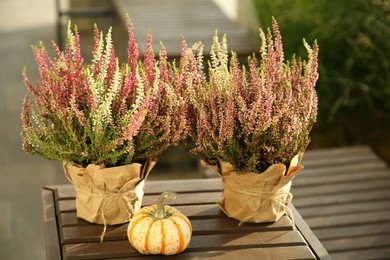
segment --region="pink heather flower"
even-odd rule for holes
[[[130,19],[129,18],[127,22],[128,30],[128,45],[127,54],[128,56],[127,63],[129,66],[131,71],[135,71],[136,68],[139,60],[139,51],[137,42],[133,31],[133,27],[132,23]]]
[[[260,36],[262,43],[260,50],[260,58],[259,62],[255,56],[249,58],[247,68],[241,66],[233,52],[229,60],[226,37],[220,42],[216,33],[210,55],[211,59],[208,70],[208,81],[202,71],[192,70],[191,83],[194,78],[203,79],[200,84],[193,85],[187,81],[187,94],[190,98],[192,108],[196,113],[195,125],[190,132],[195,144],[195,151],[201,154],[206,161],[213,163],[220,160],[232,163],[238,172],[262,172],[273,163],[281,163],[288,164],[295,155],[305,150],[310,140],[309,133],[316,119],[317,109],[317,97],[315,89],[315,85],[318,78],[317,67],[318,46],[315,42],[312,48],[305,42],[309,58],[307,62],[299,60],[284,61],[282,39],[277,23],[273,20],[272,29],[266,34],[260,29]],[[182,56],[189,69],[193,56]]]
[[[147,34],[147,51],[142,61],[139,60],[139,52],[132,28],[132,22],[128,20],[128,55],[126,64],[119,64],[112,41],[110,29],[106,36],[95,26],[94,33],[93,57],[90,63],[85,63],[81,53],[80,37],[76,27],[73,33],[69,24],[67,35],[67,43],[64,51],[60,51],[57,45],[53,43],[54,58],[50,57],[42,43],[33,49],[33,54],[37,64],[39,75],[39,82],[34,86],[28,79],[27,74],[23,71],[23,79],[28,91],[22,107],[23,147],[27,153],[37,154],[49,159],[71,161],[85,166],[90,163],[99,164],[103,163],[109,166],[125,164],[137,161],[141,162],[159,154],[171,145],[176,145],[188,134],[186,116],[181,113],[186,105],[186,100],[181,97],[174,73],[175,69],[168,64],[165,48],[161,49],[160,60],[155,58],[152,48],[152,34]]]

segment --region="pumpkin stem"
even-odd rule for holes
[[[157,206],[156,217],[158,219],[162,219],[166,217],[165,205],[165,201],[167,198],[174,199],[176,198],[177,194],[178,193],[168,191],[164,191],[160,196],[157,202]]]

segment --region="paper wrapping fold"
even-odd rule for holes
[[[104,165],[95,165],[91,164],[84,168],[77,164],[66,162],[63,163],[65,174],[69,181],[74,185],[76,192],[76,202],[77,216],[92,223],[108,225],[112,225],[124,223],[129,221],[135,212],[139,210],[141,206],[144,193],[143,188],[146,178],[155,164],[157,160],[149,160],[144,164],[134,163],[126,165],[106,168]]]
[[[237,173],[232,165],[226,162],[221,162],[217,165],[212,165],[202,162],[205,166],[217,171],[221,175],[223,183],[223,191],[222,198],[217,202],[221,210],[228,216],[242,222],[253,222],[257,223],[274,222],[278,220],[289,210],[287,206],[293,197],[290,191],[292,180],[304,166],[298,164],[303,155],[299,153],[292,161],[287,173],[285,164],[276,164],[272,165],[265,171],[259,174],[251,172],[243,173]]]

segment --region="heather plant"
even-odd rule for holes
[[[315,41],[312,47],[304,41],[308,54],[308,61],[294,58],[285,62],[281,35],[277,23],[273,19],[272,30],[268,30],[267,34],[260,30],[261,45],[260,52],[261,60],[257,59],[255,54],[248,58],[248,67],[240,65],[234,51],[229,59],[226,35],[220,43],[217,32],[214,37],[210,55],[207,78],[202,72],[201,48],[193,48],[189,54],[185,54],[189,69],[193,71],[192,76],[187,78],[188,95],[196,115],[196,120],[193,126],[192,137],[195,143],[195,152],[200,153],[204,160],[212,164],[222,161],[231,163],[238,172],[262,172],[275,163],[282,163],[288,165],[293,157],[306,149],[310,140],[309,133],[316,120],[317,110],[317,98],[315,86],[318,77],[317,68],[318,47]]]
[[[80,38],[76,25],[73,33],[69,24],[65,49],[61,52],[57,45],[53,42],[54,58],[50,57],[43,43],[33,47],[33,54],[38,67],[39,79],[35,86],[30,82],[24,69],[23,78],[28,91],[23,103],[22,116],[23,129],[21,135],[23,139],[23,148],[27,153],[40,155],[46,158],[76,163],[85,167],[89,164],[104,164],[108,167],[144,161],[159,154],[169,146],[177,144],[187,133],[187,125],[181,114],[185,102],[174,88],[173,79],[168,74],[169,66],[165,49],[161,47],[160,60],[156,59],[152,47],[152,34],[147,35],[147,50],[142,61],[139,58],[138,46],[132,30],[132,23],[128,21],[128,61],[120,65],[113,45],[111,28],[105,37],[97,27],[94,32],[94,44],[92,61],[87,65],[81,54]]]
[[[315,39],[324,47],[319,56],[319,72],[321,76],[318,81],[316,87],[319,98],[319,114],[317,122],[312,131],[312,148],[321,147],[369,144],[381,156],[390,162],[389,143],[390,117],[388,116],[390,109],[390,50],[390,1],[380,0],[330,1],[326,0],[308,1],[303,0],[291,1],[276,0],[272,1],[262,0],[254,0],[259,23],[263,26],[269,26],[271,16],[277,17],[283,34],[286,53],[304,53],[300,42],[296,40],[304,37],[308,40]]]
[[[168,56],[165,47],[161,44],[158,61],[152,48],[152,36],[149,32],[147,36],[146,50],[144,56],[143,68],[145,79],[144,83],[152,90],[157,83],[156,92],[152,99],[144,122],[139,132],[134,140],[134,145],[138,151],[138,157],[145,158],[160,154],[169,147],[177,145],[182,143],[188,134],[188,128],[187,115],[183,111],[187,111],[188,102],[181,94],[181,69],[176,69],[176,64],[168,62]],[[137,47],[134,46],[128,49],[128,57],[138,57]],[[132,32],[128,32],[132,39],[131,42],[136,46],[136,42]],[[129,60],[128,64],[135,64],[134,60]]]

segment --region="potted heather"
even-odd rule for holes
[[[217,33],[214,37],[207,77],[202,74],[202,66],[201,59],[195,57],[196,50],[187,51],[188,60],[197,63],[189,68],[194,72],[187,91],[196,118],[191,136],[195,146],[194,152],[200,154],[204,163],[219,173],[222,177],[224,189],[222,197],[218,204],[227,215],[243,222],[268,222],[278,220],[284,213],[289,212],[287,205],[292,197],[290,191],[291,181],[303,167],[299,162],[310,140],[309,134],[316,119],[317,109],[317,98],[315,86],[318,77],[317,68],[318,47],[315,42],[311,48],[305,41],[304,44],[308,52],[308,62],[294,57],[289,61],[284,60],[282,41],[277,22],[273,20],[272,30],[268,30],[267,34],[260,30],[261,41],[260,60],[254,55],[248,58],[248,67],[241,66],[235,54],[229,59],[226,36],[219,42]]]
[[[126,62],[120,65],[115,53],[110,30],[106,36],[96,27],[94,33],[93,59],[87,64],[81,54],[80,37],[76,27],[72,32],[70,23],[67,32],[67,41],[64,51],[59,50],[57,45],[53,43],[55,57],[51,59],[43,44],[33,47],[33,53],[38,67],[39,79],[35,85],[29,81],[24,70],[23,75],[28,91],[23,103],[22,116],[23,129],[21,135],[23,139],[23,149],[30,154],[40,155],[44,158],[63,161],[65,174],[76,190],[76,205],[78,217],[93,223],[104,224],[116,224],[128,222],[132,216],[141,206],[144,182],[157,160],[156,157],[168,147],[177,144],[187,133],[187,125],[181,114],[185,102],[173,87],[173,78],[168,75],[169,68],[165,49],[161,47],[160,58],[156,60],[152,47],[152,34],[147,35],[147,50],[142,61],[139,57],[139,51],[132,29],[132,25],[129,19],[128,26],[128,57]]]

